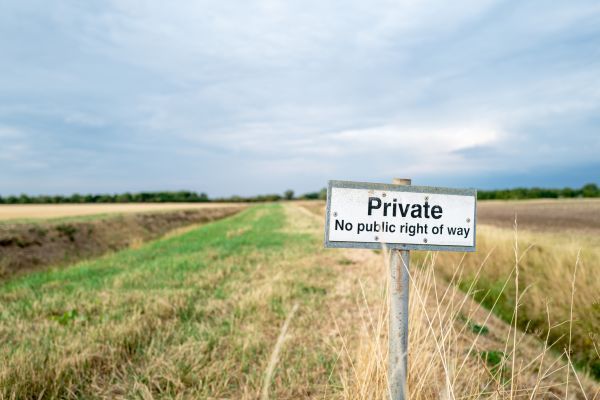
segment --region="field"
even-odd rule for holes
[[[48,219],[69,219],[88,216],[102,217],[111,214],[127,214],[145,212],[152,212],[182,210],[193,210],[211,208],[216,208],[237,206],[239,204],[233,203],[121,203],[117,204],[34,204],[12,205],[0,205],[0,221],[11,222],[16,222],[29,221]]]
[[[600,235],[600,199],[567,199],[561,200],[550,199],[546,200],[506,201],[480,201],[478,205],[478,219],[480,223],[512,229],[517,214],[518,224],[521,230],[527,230],[564,233],[566,231],[574,231],[586,233],[596,236]]]
[[[386,254],[364,250],[328,250],[322,248],[322,203],[289,203],[254,206],[231,217],[67,268],[56,268],[12,278],[0,286],[0,362],[0,398],[179,398],[294,399],[299,398],[380,399],[386,396],[387,341]],[[600,259],[598,235],[576,230],[564,240],[554,232],[518,232],[516,263],[514,231],[482,224],[478,233],[478,253],[468,256],[413,252],[412,272],[409,390],[413,399],[464,398],[598,398],[600,387],[586,372],[598,358],[598,282],[593,273]]]

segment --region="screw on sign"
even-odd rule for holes
[[[394,179],[392,184],[369,183],[344,181],[329,181],[328,188],[324,246],[331,248],[353,248],[380,249],[384,246],[390,250],[390,303],[388,380],[390,399],[395,400],[407,398],[406,379],[408,368],[408,323],[410,250],[474,252],[476,247],[475,237],[476,223],[476,190],[418,186],[411,186],[411,179]]]

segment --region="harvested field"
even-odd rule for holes
[[[182,210],[193,210],[211,208],[238,207],[240,203],[124,203],[114,204],[30,204],[0,205],[0,221],[13,220],[25,220],[27,221],[39,219],[65,218],[87,216],[110,214],[127,214],[145,212],[152,212]]]
[[[519,229],[539,231],[563,232],[567,230],[584,231],[600,234],[600,199],[548,199],[544,200],[498,201],[478,201],[478,223],[483,224],[488,224],[512,229],[516,213],[518,221]]]
[[[600,199],[546,199],[542,200],[492,201],[478,201],[477,208],[477,218],[478,224],[492,225],[503,228],[513,228],[516,213],[517,217],[519,230],[556,232],[561,234],[566,231],[581,232],[600,234]],[[325,201],[303,201],[298,204],[316,214],[325,216]]]
[[[59,263],[63,264],[101,255],[108,252],[143,243],[148,240],[155,239],[174,229],[196,224],[217,220],[235,214],[246,207],[242,205],[232,206],[220,207],[204,207],[197,209],[123,215],[117,214],[107,218],[80,221],[6,224],[0,225],[0,279],[17,273],[21,273]]]

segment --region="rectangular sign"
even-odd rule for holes
[[[364,248],[379,249],[384,244],[389,248],[411,250],[458,251],[467,252],[475,251],[476,207],[476,189],[456,189],[420,186],[405,186],[386,184],[339,181],[330,181],[328,187],[325,235],[325,247]]]

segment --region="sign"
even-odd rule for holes
[[[329,181],[328,190],[325,235],[325,247],[366,248],[379,249],[384,243],[388,248],[406,250],[460,251],[465,252],[475,251],[476,209],[476,189],[456,189],[420,186],[405,186],[386,184],[339,181]]]

